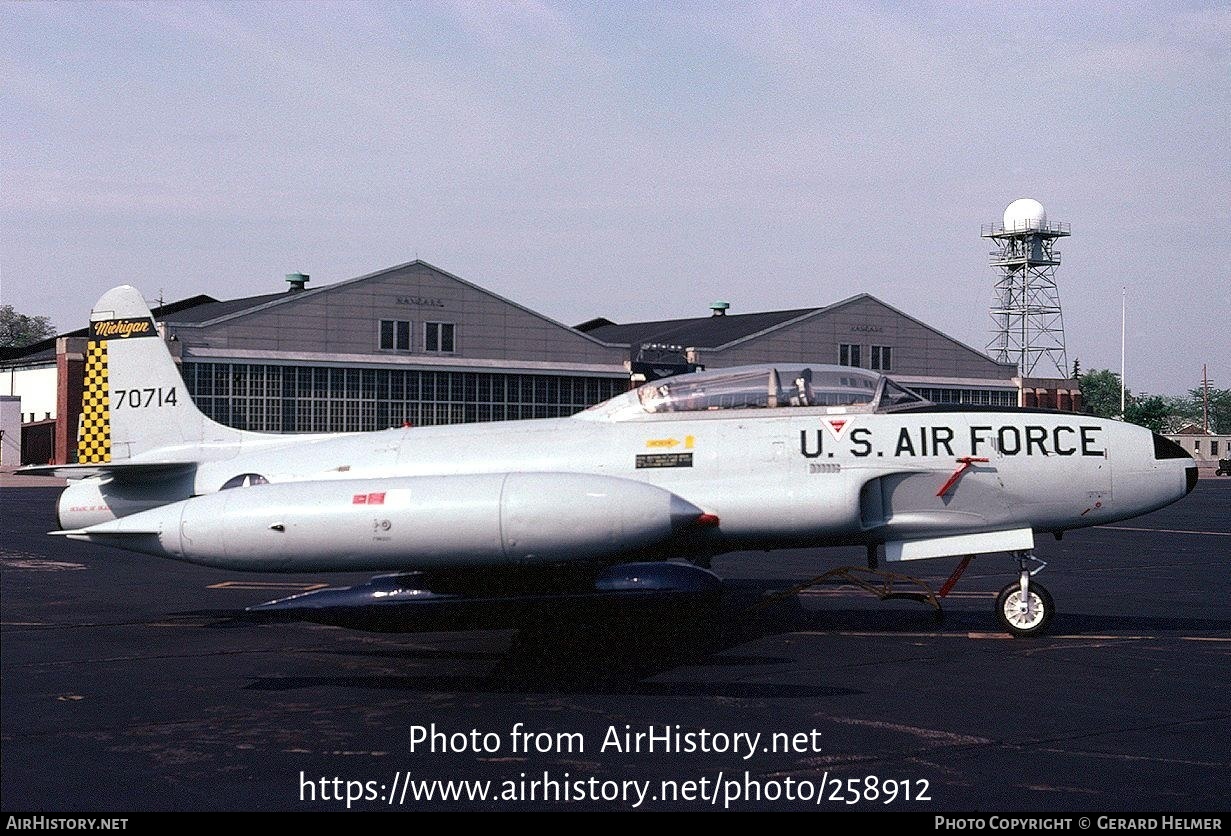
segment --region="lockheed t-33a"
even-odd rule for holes
[[[934,405],[881,373],[841,366],[788,364],[725,368],[653,381],[569,418],[394,429],[364,433],[293,435],[253,433],[208,420],[194,405],[140,293],[124,285],[104,294],[92,311],[77,465],[28,468],[71,478],[57,505],[62,536],[224,569],[260,572],[381,572],[366,585],[316,590],[252,608],[260,612],[366,629],[413,629],[428,613],[476,613],[535,601],[562,608],[581,600],[703,599],[721,587],[708,562],[723,552],[862,544],[874,568],[881,549],[888,564],[1002,552],[1015,558],[1018,572],[997,598],[995,612],[1003,628],[1020,637],[1043,632],[1054,614],[1052,597],[1032,575],[1042,566],[1032,555],[1036,537],[1135,517],[1178,500],[1194,487],[1198,470],[1180,446],[1131,423],[1045,410]],[[968,558],[939,592],[947,594]]]

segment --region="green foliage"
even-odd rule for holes
[[[1170,421],[1175,405],[1175,399],[1159,396],[1145,396],[1134,398],[1126,404],[1124,420],[1147,428],[1157,433],[1163,433],[1173,428]]]
[[[1231,433],[1231,389],[1217,389],[1212,387],[1209,391],[1209,422],[1211,431],[1222,434]],[[1203,390],[1200,386],[1191,390],[1188,395],[1188,409],[1186,416],[1191,420],[1198,423],[1202,420],[1203,400]]]
[[[1092,415],[1110,418],[1120,416],[1121,384],[1119,375],[1107,369],[1088,371],[1080,376],[1079,383],[1085,412]]]
[[[1126,393],[1126,405],[1123,420],[1145,426],[1156,432],[1172,432],[1187,422],[1201,424],[1203,416],[1203,390],[1198,387],[1179,397]],[[1086,413],[1101,417],[1120,418],[1120,378],[1118,374],[1107,369],[1087,371],[1078,378],[1083,398],[1083,408]],[[1209,395],[1209,422],[1211,431],[1222,434],[1231,433],[1231,389],[1211,389]]]
[[[47,316],[30,316],[18,313],[11,305],[2,305],[0,309],[0,347],[5,348],[22,347],[56,335],[55,329]]]

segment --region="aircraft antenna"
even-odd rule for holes
[[[1056,240],[1070,235],[1070,224],[1049,222],[1043,206],[1036,200],[1024,198],[1014,201],[1005,209],[1002,222],[981,226],[981,236],[993,242],[990,263],[998,272],[990,311],[994,325],[993,336],[987,345],[988,353],[999,362],[1016,364],[1021,378],[1054,374],[1061,378],[1067,377],[1068,371],[1061,306],[1055,276],[1061,254],[1053,248]],[[1036,369],[1041,366],[1043,372],[1036,376]]]

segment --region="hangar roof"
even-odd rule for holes
[[[830,314],[857,303],[870,302],[981,358],[990,363],[1009,369],[1013,364],[999,364],[980,350],[959,341],[930,325],[867,293],[860,293],[832,304],[818,307],[738,314],[713,315],[701,317],[617,324],[605,318],[593,319],[576,326],[578,330],[609,344],[626,346],[634,351],[642,345],[656,343],[699,349],[705,352],[717,352],[814,318]]]
[[[605,319],[592,320],[577,326],[577,329],[608,343],[632,345],[647,343],[667,343],[690,347],[716,348],[746,337],[774,328],[825,309],[824,307],[668,320],[617,324]]]
[[[287,290],[273,293],[222,301],[212,300],[208,303],[173,312],[174,315],[162,317],[165,321],[175,324],[188,324],[205,322],[262,305],[268,302],[288,297]],[[154,317],[159,318],[157,310]]]
[[[18,361],[22,364],[55,361],[56,341],[59,337],[85,337],[88,333],[88,328],[81,328],[71,331],[62,333],[29,345],[16,348],[0,348],[0,362],[9,361]],[[228,305],[251,300],[235,300],[231,302],[220,302],[212,296],[202,294],[152,308],[152,313],[156,321],[181,321],[184,316],[190,316],[193,310],[201,308],[210,308],[216,305]]]

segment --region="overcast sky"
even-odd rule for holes
[[[1129,289],[1129,387],[1154,393],[1178,393],[1196,384],[1205,361],[1219,386],[1231,386],[1231,165],[1231,5],[1173,3],[765,4],[197,3],[3,3],[1,9],[0,294],[23,312],[49,314],[63,331],[84,325],[93,300],[120,282],[170,300],[203,293],[223,298],[282,290],[285,272],[307,271],[314,287],[420,258],[571,325],[598,315],[619,321],[705,314],[709,301],[729,299],[735,312],[815,306],[867,291],[978,348],[987,344],[993,278],[980,230],[1018,196],[1038,198],[1052,219],[1072,223],[1059,274],[1070,362],[1118,369],[1120,288]]]

